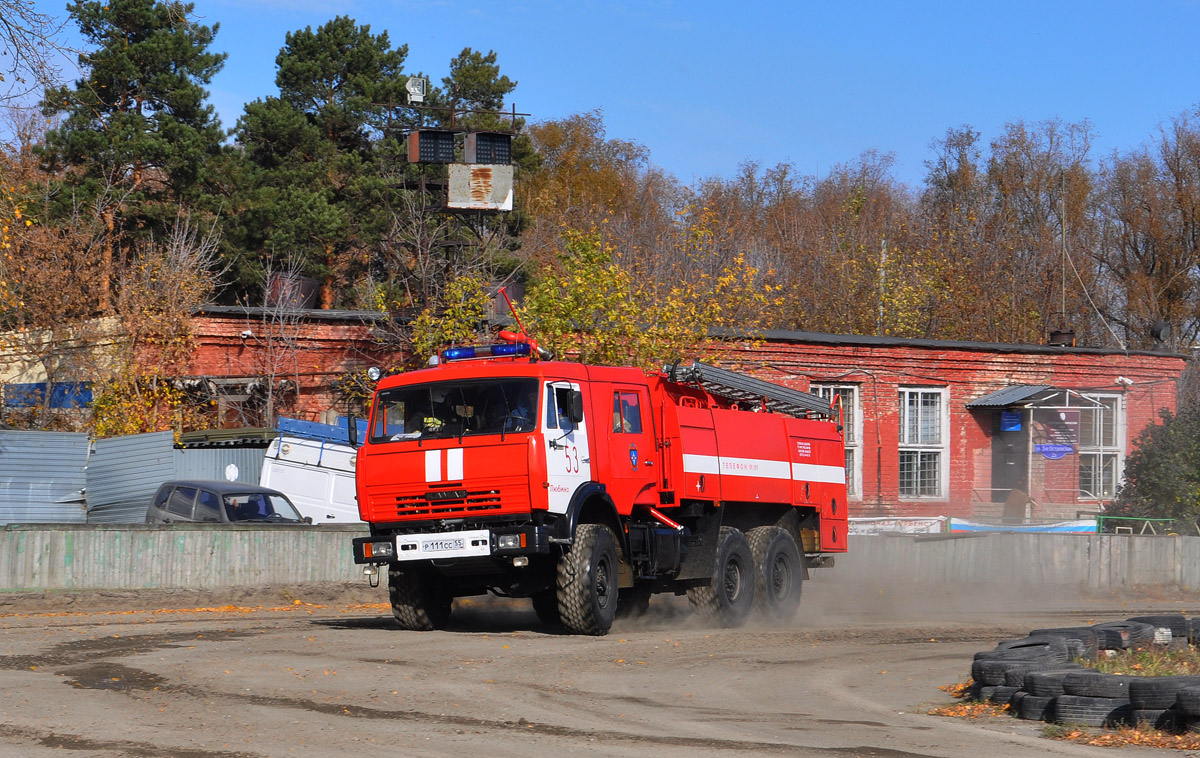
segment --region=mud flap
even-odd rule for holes
[[[702,579],[706,580],[712,577],[716,553],[719,542],[722,514],[719,509],[710,514],[699,517],[695,523],[693,533],[686,544],[686,552],[682,559],[679,573],[675,579],[681,580]]]

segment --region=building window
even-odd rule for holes
[[[1120,476],[1122,426],[1120,396],[1081,393],[1083,400],[1080,407],[1078,455],[1079,459],[1079,499],[1084,500],[1111,500],[1115,495]]]
[[[861,498],[861,481],[862,439],[861,416],[859,401],[859,389],[857,385],[812,384],[811,392],[825,399],[835,406],[840,401],[845,453],[845,462],[847,493],[848,497],[857,499]]]
[[[947,487],[948,435],[948,415],[946,411],[946,391],[939,389],[901,389],[899,393],[900,409],[899,440],[899,495],[903,498],[943,498]]]

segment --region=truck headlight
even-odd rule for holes
[[[364,558],[391,558],[395,556],[395,543],[389,540],[383,541],[368,542],[364,544]]]
[[[521,547],[521,539],[522,535],[518,534],[503,534],[498,536],[497,541],[498,549],[517,549]]]

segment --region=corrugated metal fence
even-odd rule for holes
[[[261,447],[225,447],[176,449],[170,431],[98,440],[91,444],[86,434],[0,431],[0,523],[141,523],[154,492],[162,482],[173,479],[229,479],[250,483],[258,483],[265,450]]]
[[[85,473],[88,457],[88,438],[82,434],[42,432],[0,431],[0,523],[30,522],[81,523],[87,521],[84,507]]]
[[[174,462],[173,435],[171,431],[95,440],[87,474],[88,523],[136,523],[144,521],[147,507],[158,486],[163,482],[174,478]]]

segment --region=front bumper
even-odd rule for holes
[[[406,533],[357,538],[353,540],[354,562],[358,564],[385,564],[424,560],[451,560],[486,557],[501,558],[550,554],[551,530],[540,526],[466,530],[461,531]]]

